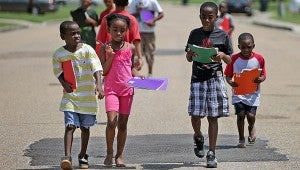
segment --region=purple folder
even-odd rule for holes
[[[146,23],[153,19],[154,17],[154,13],[151,11],[144,9],[143,8],[140,12],[140,16],[142,21]]]
[[[138,77],[133,77],[135,78],[131,78],[128,82],[129,85],[135,88],[143,89],[154,90],[166,90],[167,88],[168,83],[168,79],[166,78],[148,78],[142,79]]]

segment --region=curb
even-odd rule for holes
[[[13,25],[15,26],[10,26],[0,27],[0,32],[5,32],[17,30],[29,28],[29,26],[25,25]]]
[[[251,22],[255,25],[267,27],[272,28],[284,30],[290,31],[294,31],[294,29],[290,26],[284,26],[284,24],[278,24],[270,23],[255,21]]]

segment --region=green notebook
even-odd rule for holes
[[[218,53],[218,49],[216,48],[208,48],[202,47],[195,45],[188,44],[188,48],[195,53],[196,53],[196,56],[193,57],[193,61],[199,62],[202,63],[210,63],[214,61],[210,58],[213,56],[217,55]]]

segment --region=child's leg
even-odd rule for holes
[[[119,114],[118,121],[118,126],[117,143],[117,152],[115,158],[115,162],[117,166],[125,166],[124,163],[122,156],[126,140],[127,136],[127,124],[129,116],[130,115]]]
[[[237,113],[237,125],[239,136],[239,141],[245,141],[244,133],[244,129],[245,113],[243,112],[239,112],[241,113]]]
[[[112,164],[113,154],[113,146],[115,134],[115,129],[117,125],[117,117],[118,113],[115,111],[110,111],[112,112],[107,112],[107,119],[106,134],[106,138],[107,154],[104,163],[104,165],[109,166],[113,165]]]
[[[197,157],[201,158],[205,156],[204,145],[204,139],[203,135],[201,131],[201,117],[197,116],[191,116],[191,122],[194,132],[194,137],[193,135],[194,143],[194,152]]]
[[[81,131],[81,151],[79,155],[80,158],[84,157],[86,154],[87,149],[90,135],[90,128],[87,128],[82,126],[80,127]]]
[[[73,139],[73,134],[76,128],[74,125],[67,125],[65,129],[64,140],[64,146],[65,152],[65,156],[69,156],[71,155],[71,151]]]
[[[202,136],[201,127],[201,117],[191,116],[191,122],[194,132],[194,137],[197,137]]]
[[[256,138],[255,133],[255,129],[254,125],[256,120],[255,114],[251,113],[248,113],[247,115],[248,125],[249,139],[248,139],[250,144],[253,144],[254,143]]]
[[[246,109],[247,109],[245,104],[244,104],[240,102],[239,103],[235,103],[234,105],[235,111],[236,116],[237,114],[237,125],[239,136],[239,142],[240,144],[244,144],[245,142],[244,129]]]
[[[209,150],[215,152],[217,138],[218,132],[218,122],[217,118],[213,117],[207,117],[209,125],[208,129],[209,143]]]
[[[127,136],[127,124],[130,113],[133,100],[133,96],[121,96],[119,97],[120,105],[119,110],[119,114],[117,126],[118,130],[117,139],[117,152],[115,158],[115,162],[117,167],[125,167],[125,166],[122,155],[124,149]]]

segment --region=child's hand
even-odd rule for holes
[[[101,85],[100,85],[96,87],[96,95],[98,96],[98,100],[99,98],[100,100],[104,98],[104,93],[103,89]]]
[[[194,51],[189,50],[185,51],[187,52],[186,55],[186,59],[190,62],[191,62],[193,57],[196,56],[196,53],[192,52]]]
[[[258,77],[254,79],[254,83],[258,83],[258,84],[264,81],[264,78],[262,77]]]
[[[214,56],[213,56],[210,58],[214,61],[221,61],[221,60],[224,56],[225,54],[222,52],[218,52],[218,54]]]
[[[139,75],[138,77],[142,79],[145,79],[145,75]]]
[[[239,86],[238,83],[237,83],[233,81],[232,82],[228,84],[232,87],[238,87]]]
[[[109,55],[111,57],[115,55],[115,51],[114,53],[113,49],[110,44],[108,44],[105,46],[105,50]]]
[[[153,20],[151,20],[147,22],[147,24],[150,28],[151,27],[155,25],[155,21]]]
[[[66,82],[62,83],[63,89],[64,87],[65,92],[69,93],[73,92],[73,90],[71,84],[65,81]]]

